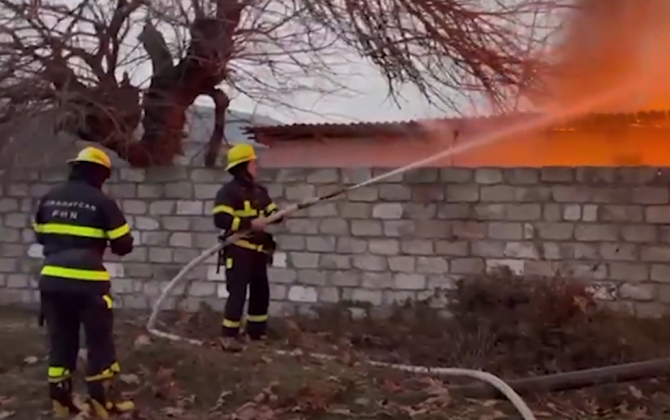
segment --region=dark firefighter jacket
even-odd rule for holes
[[[44,291],[69,291],[76,292],[109,293],[110,285],[110,276],[103,264],[103,256],[108,244],[114,254],[123,255],[130,253],[133,248],[133,238],[125,218],[116,203],[100,190],[82,181],[69,181],[50,190],[40,201],[34,220],[34,229],[38,242],[43,246],[44,262],[40,279],[40,289]]]
[[[215,226],[229,234],[241,231],[249,231],[252,220],[258,217],[267,217],[277,212],[278,208],[269,196],[266,188],[251,182],[247,183],[236,179],[227,183],[217,192],[213,212]],[[252,232],[244,239],[239,240],[233,244],[239,247],[270,254],[274,252],[276,245],[271,235],[264,232]]]

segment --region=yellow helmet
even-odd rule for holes
[[[227,171],[240,164],[246,162],[252,161],[257,159],[257,157],[254,149],[251,145],[247,144],[237,144],[228,150],[227,155],[227,164],[226,169]]]
[[[103,151],[97,148],[93,147],[86,147],[78,153],[78,155],[73,159],[67,161],[71,164],[79,162],[87,162],[97,164],[109,169],[112,169],[111,161],[108,155]]]

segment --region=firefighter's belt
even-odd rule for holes
[[[259,252],[267,253],[268,251],[263,245],[255,244],[243,239],[234,242],[233,245],[243,248],[253,250]]]

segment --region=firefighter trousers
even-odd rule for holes
[[[222,333],[224,337],[234,337],[238,336],[242,323],[244,307],[247,295],[247,287],[249,290],[249,298],[245,330],[251,339],[261,339],[266,335],[267,329],[268,311],[270,296],[267,270],[268,262],[268,255],[261,252],[237,247],[233,245],[226,251],[226,285],[229,295],[225,308],[222,326]]]
[[[83,325],[87,350],[87,360],[86,379],[90,393],[95,394],[99,393],[100,384],[114,377],[120,371],[116,356],[113,333],[113,317],[112,300],[110,296],[105,294],[41,291],[42,312],[47,328],[50,348],[49,355],[49,382],[53,384],[63,381],[69,381],[72,373],[76,370],[79,347],[80,330]]]

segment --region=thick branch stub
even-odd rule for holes
[[[173,67],[173,58],[169,50],[162,34],[158,31],[149,18],[147,18],[142,31],[138,37],[138,39],[142,44],[149,56],[153,67],[153,74],[157,74],[165,69]]]
[[[227,145],[228,143],[225,137],[225,119],[230,101],[229,97],[220,89],[215,89],[209,94],[215,103],[215,120],[213,130],[208,145],[204,163],[206,167],[214,167],[219,156],[221,147],[224,140]]]

